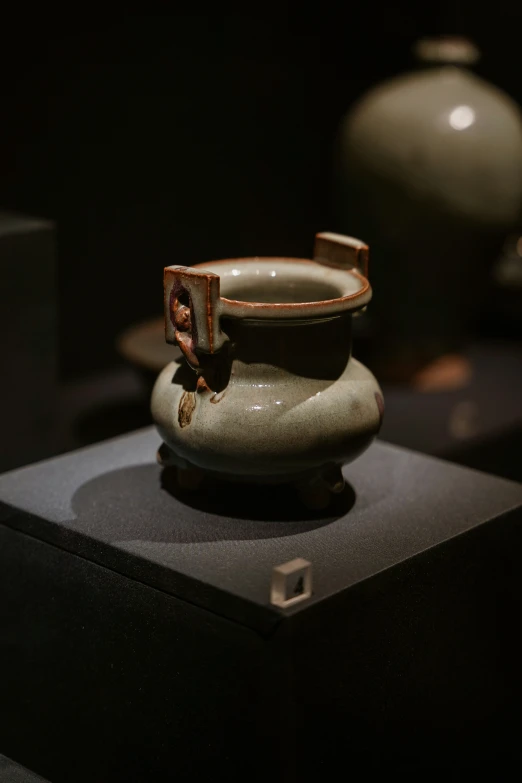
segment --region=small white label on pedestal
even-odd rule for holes
[[[312,593],[312,567],[310,562],[301,558],[297,558],[274,568],[272,573],[271,590],[271,603],[282,608],[287,608],[311,597]]]

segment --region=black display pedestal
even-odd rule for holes
[[[181,497],[154,461],[159,438],[149,429],[0,477],[0,568],[2,591],[0,658],[4,679],[0,703],[2,751],[54,782],[205,780],[294,781],[349,779],[400,772],[403,780],[460,780],[473,773],[516,776],[520,768],[521,486],[378,442],[345,472],[351,487],[328,514],[314,518],[296,505],[288,491],[208,487],[207,492]],[[313,597],[284,611],[269,604],[271,568],[299,556],[312,562],[314,573]]]

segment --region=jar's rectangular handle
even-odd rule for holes
[[[219,350],[227,339],[220,329],[220,277],[208,271],[180,266],[169,266],[164,269],[164,293],[165,337],[167,342],[179,345],[191,365],[199,366],[196,351],[212,354]]]
[[[327,232],[322,232],[315,235],[314,254],[314,260],[324,265],[347,269],[354,268],[361,273],[364,277],[368,278],[368,268],[369,248],[365,243],[358,239],[344,235]]]

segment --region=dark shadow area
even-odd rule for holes
[[[342,517],[354,506],[356,497],[352,486],[347,486],[342,494],[333,497],[331,506],[325,511],[313,511],[303,507],[294,489],[289,486],[272,487],[220,482],[209,480],[195,492],[182,491],[176,486],[175,473],[172,469],[161,470],[157,465],[143,464],[106,473],[82,485],[73,496],[72,505],[76,518],[68,523],[70,527],[106,542],[140,539],[144,541],[168,543],[195,543],[207,541],[261,539],[295,535],[327,525]]]
[[[213,478],[206,478],[200,491],[187,491],[179,488],[176,477],[176,468],[165,468],[161,475],[161,486],[168,494],[194,509],[200,511],[238,519],[261,521],[270,520],[274,522],[295,523],[332,521],[348,512],[355,504],[355,492],[351,486],[346,485],[344,491],[338,495],[332,495],[332,500],[328,510],[316,511],[304,507],[297,494],[295,488],[289,485],[266,486],[253,483],[237,483],[221,481]]]
[[[350,356],[351,349],[352,319],[351,314],[342,313],[334,317],[311,319],[300,321],[282,319],[278,321],[260,321],[222,317],[221,322],[222,329],[233,344],[233,358],[247,364],[270,364],[299,377],[330,381],[337,380],[345,368]]]
[[[224,391],[227,387],[230,379],[232,363],[232,351],[230,343],[225,343],[222,349],[215,354],[210,355],[200,354],[198,358],[200,363],[198,374],[191,368],[186,360],[182,357],[176,360],[174,372],[171,383],[180,385],[186,391],[195,392],[197,388],[198,377],[202,376],[210,389],[216,393]]]
[[[148,399],[137,399],[125,400],[97,406],[78,416],[74,423],[74,435],[81,445],[89,445],[103,440],[121,435],[133,430],[150,425],[152,421]]]
[[[197,387],[197,375],[188,365],[184,358],[181,358],[175,362],[175,369],[171,383],[181,385],[184,390],[187,391],[195,392]]]

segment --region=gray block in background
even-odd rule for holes
[[[55,277],[55,240],[53,222],[6,212],[0,212],[0,338],[2,370],[2,389],[0,411],[0,470],[5,470],[43,458],[52,452],[53,422],[55,406],[57,363],[57,311]]]
[[[0,590],[7,599],[0,606],[0,668],[7,673],[0,703],[0,732],[6,753],[55,782],[201,780],[209,778],[246,781],[312,781],[351,777],[358,780],[398,772],[403,780],[439,780],[450,771],[457,780],[485,772],[493,779],[516,779],[520,766],[520,708],[522,489],[519,485],[378,442],[345,471],[350,487],[327,514],[306,514],[288,490],[210,485],[193,495],[181,495],[154,461],[159,438],[151,428],[0,476]],[[299,556],[313,563],[314,587],[312,598],[285,611],[269,604],[271,568]]]

